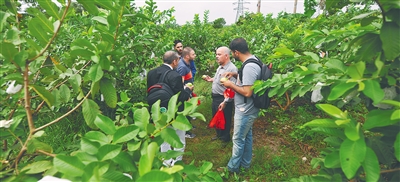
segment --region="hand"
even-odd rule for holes
[[[189,85],[189,83],[184,86],[184,89],[187,88],[189,88],[192,92],[194,88],[194,85],[190,83]]]
[[[221,102],[219,106],[218,107],[219,110],[223,110],[225,108],[226,104],[226,102]]]
[[[213,81],[211,77],[207,75],[202,75],[202,79],[206,81],[211,82]]]
[[[236,78],[237,77],[237,73],[233,72],[226,72],[222,74],[222,76],[227,78],[230,79],[232,77]]]
[[[221,85],[222,85],[227,88],[231,88],[234,83],[228,79],[226,80],[220,80]]]

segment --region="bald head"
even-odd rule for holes
[[[164,54],[163,58],[163,62],[167,64],[172,64],[175,59],[176,61],[179,57],[178,53],[177,53],[174,51],[168,51]]]
[[[218,63],[218,64],[223,66],[224,65],[230,61],[230,49],[228,47],[222,46],[224,47],[219,47],[216,51],[216,59]]]

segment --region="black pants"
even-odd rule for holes
[[[231,140],[230,132],[231,128],[232,117],[233,107],[233,102],[227,102],[225,107],[223,111],[224,111],[224,115],[226,123],[225,124],[225,128],[224,130],[216,129],[216,131],[217,137],[223,141],[227,142]],[[224,101],[224,96],[220,95],[214,95],[213,93],[212,100],[212,112],[213,116],[215,115],[218,110],[218,105],[219,107],[220,103]]]

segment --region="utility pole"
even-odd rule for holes
[[[257,13],[260,13],[261,1],[262,0],[258,0],[257,7]]]
[[[235,23],[236,22],[238,21],[240,17],[244,15],[244,9],[248,9],[249,8],[245,8],[243,5],[247,3],[248,5],[249,3],[250,2],[246,2],[243,0],[237,0],[239,1],[232,4],[236,5],[237,3],[237,7],[233,9],[238,11],[237,12]]]
[[[297,0],[295,0],[294,3],[294,9],[293,13],[295,14],[297,9]]]

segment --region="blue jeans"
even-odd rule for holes
[[[235,113],[234,118],[234,129],[232,141],[233,143],[232,156],[228,163],[228,170],[232,172],[239,172],[240,167],[249,168],[251,163],[252,155],[252,145],[253,141],[252,136],[252,127],[254,122],[258,115],[258,113],[253,114],[249,115],[242,115]]]

